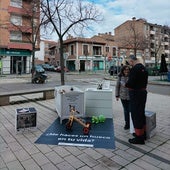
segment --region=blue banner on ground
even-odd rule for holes
[[[83,132],[83,126],[76,122],[73,123],[73,126],[71,131],[66,130],[66,124],[67,120],[63,120],[63,122],[61,125],[58,117],[54,122],[40,137],[35,143],[40,144],[58,145],[75,146],[91,147],[100,148],[111,149],[115,149],[114,129],[113,124],[113,119],[109,118],[106,119],[104,123],[92,124],[88,135],[84,135]]]

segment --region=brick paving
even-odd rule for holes
[[[161,95],[152,93],[148,93],[148,97],[147,101],[146,110],[156,112],[157,127],[156,128],[156,135],[146,141],[146,145],[132,145],[128,143],[128,139],[132,137],[128,130],[123,129],[124,125],[123,114],[121,103],[114,100],[113,106],[113,117],[115,137],[116,149],[113,150],[109,149],[104,149],[81,147],[62,146],[52,145],[36,144],[34,143],[40,136],[53,122],[57,118],[57,114],[55,110],[55,104],[54,99],[37,101],[22,103],[6,106],[1,106],[0,109],[0,170],[49,170],[120,170],[170,170],[170,122],[170,96]],[[15,109],[24,107],[35,107],[37,111],[37,128],[17,133],[15,131]],[[114,85],[113,87],[113,94],[114,92]]]

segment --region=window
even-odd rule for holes
[[[71,55],[74,55],[74,45],[71,45]]]
[[[101,46],[93,46],[93,55],[102,55],[101,48]]]
[[[109,46],[105,47],[105,51],[108,52],[109,52],[109,47],[107,47]]]
[[[88,54],[88,45],[83,45],[83,55],[87,56]]]
[[[10,20],[12,24],[17,25],[22,25],[22,17],[20,16],[11,15],[11,16]]]
[[[10,3],[10,5],[14,7],[18,7],[21,8],[22,6],[22,0],[11,0]]]
[[[116,49],[117,48],[113,47],[113,56],[116,56]]]
[[[20,40],[21,42],[22,38],[22,33],[20,32],[10,32],[10,40]]]

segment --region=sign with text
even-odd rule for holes
[[[59,119],[56,119],[54,123],[47,129],[45,133],[40,136],[40,137],[35,143],[43,144],[58,145],[74,146],[93,147],[98,148],[115,149],[114,133],[113,120],[113,119],[108,118],[104,123],[92,124],[90,131],[88,135],[84,135],[83,132],[83,126],[74,121],[74,123],[71,131],[67,131],[65,126],[66,120],[63,121],[63,124],[60,124]]]

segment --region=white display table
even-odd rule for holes
[[[74,113],[76,117],[84,117],[85,112],[84,105],[84,92],[77,88],[72,86],[58,86],[60,87],[55,87],[55,93],[54,91],[55,100],[55,104],[56,110],[60,119],[60,123],[62,123],[62,120],[68,118],[69,118],[71,109],[76,111]]]
[[[103,115],[107,118],[113,118],[113,98],[112,89],[101,89],[101,90],[94,88],[89,88],[85,90],[85,113],[87,117],[98,116],[102,114]]]

